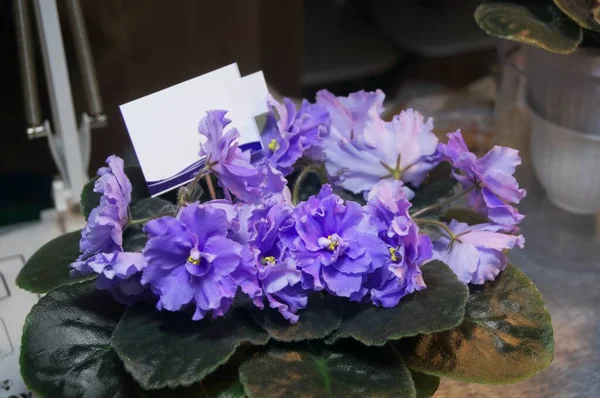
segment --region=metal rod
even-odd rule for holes
[[[77,197],[88,179],[87,171],[84,166],[71,90],[56,0],[34,0],[35,11],[42,52],[53,116],[53,126],[62,147],[67,175],[62,177],[67,179],[73,197]]]
[[[73,38],[75,50],[83,83],[83,87],[88,109],[88,114],[91,119],[92,126],[97,127],[93,124],[105,122],[105,117],[94,65],[82,9],[79,0],[65,0],[66,9]]]
[[[31,15],[29,5],[29,0],[13,0],[13,8],[15,25],[17,42],[19,53],[19,58],[22,81],[22,87],[28,138],[35,138],[44,134],[45,130],[42,121],[42,117],[39,99],[38,84],[37,80],[33,41],[31,29]]]

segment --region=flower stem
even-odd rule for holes
[[[295,206],[299,202],[300,190],[304,181],[308,176],[309,174],[314,173],[318,176],[322,184],[327,183],[327,179],[325,173],[323,172],[322,165],[311,165],[304,168],[301,172],[296,180],[293,191],[292,197],[292,201]]]
[[[428,206],[417,211],[410,216],[413,218],[415,218],[434,210],[441,208],[461,198],[471,192],[476,187],[470,187],[446,199]]]
[[[433,225],[445,231],[450,239],[453,240],[457,237],[456,236],[450,229],[447,225],[442,222],[436,220],[428,219],[417,219],[413,218],[413,222],[414,221],[419,225]]]
[[[210,196],[213,200],[217,199],[215,189],[210,174],[206,174],[205,177],[204,177],[207,184]]]

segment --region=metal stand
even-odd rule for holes
[[[54,195],[56,207],[60,211],[67,208],[67,201],[75,202],[88,179],[87,169],[89,165],[91,150],[90,128],[102,127],[107,123],[104,115],[81,8],[78,0],[66,0],[66,8],[75,46],[75,50],[81,71],[88,112],[83,114],[78,128],[73,101],[56,0],[13,0],[22,75],[27,123],[27,134],[30,139],[47,137],[51,153],[61,176],[63,184],[54,184]],[[33,2],[48,89],[52,111],[52,129],[49,121],[42,118],[37,87],[33,40],[31,30],[29,1]]]

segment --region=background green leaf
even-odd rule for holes
[[[389,340],[396,340],[404,337],[450,329],[462,323],[468,292],[466,285],[460,282],[450,268],[445,264],[439,261],[433,261],[422,266],[423,276],[427,288],[403,298],[397,306],[392,308],[381,308],[369,304],[353,305],[345,305],[344,319],[339,327],[326,341],[334,342],[341,338],[351,337],[367,345],[383,345]]]
[[[414,190],[415,196],[411,201],[412,205],[411,212],[414,212],[425,207],[438,202],[454,194],[454,189],[457,185],[457,181],[451,176],[451,165],[447,162],[442,162],[430,172],[425,182],[415,189]]]
[[[373,347],[369,348],[370,353],[364,353],[367,350],[326,348],[316,346],[317,350],[309,346],[297,348],[271,347],[265,352],[255,355],[240,366],[240,378],[248,396],[252,398],[261,398],[284,397],[288,398],[301,397],[305,398],[340,397],[348,398],[355,397],[415,397],[415,391],[409,371],[399,359],[392,356],[388,351]]]
[[[436,376],[429,375],[409,368],[416,392],[416,398],[429,398],[433,396],[439,387],[440,383],[440,378]]]
[[[158,198],[147,198],[141,200],[131,207],[131,213],[132,219],[137,220],[143,219],[160,215],[161,214],[174,216],[176,211],[176,206],[165,200]],[[143,229],[144,224],[127,226],[123,233],[123,250],[129,252],[142,252],[147,242],[147,236]]]
[[[234,353],[237,347],[245,343],[260,345],[266,344],[269,338],[268,334],[254,323],[249,314],[242,310],[236,309],[231,311],[223,318],[192,321],[190,313],[159,311],[145,304],[139,304],[127,309],[113,334],[112,343],[128,370],[144,389],[174,388],[180,386],[187,386],[199,381],[229,359]]]
[[[251,312],[257,324],[267,331],[273,339],[285,342],[293,342],[312,339],[321,339],[328,335],[339,326],[342,319],[342,303],[338,298],[322,293],[315,293],[309,297],[309,302],[307,308],[299,311],[299,319],[296,324],[292,324],[288,321],[277,311],[270,308],[265,308],[264,310],[254,309]]]
[[[584,28],[600,32],[600,25],[593,17],[591,12],[592,8],[597,1],[595,0],[554,0],[554,2],[560,9],[580,26]]]
[[[95,290],[94,282],[90,281],[67,286],[62,286],[50,292],[35,305],[26,319],[23,333],[20,359],[21,373],[26,384],[37,396],[51,398],[58,397],[110,398],[133,397],[134,384],[110,344],[110,337],[124,309],[107,292]]]
[[[465,208],[450,208],[439,218],[444,221],[449,222],[453,219],[470,225],[474,225],[484,223],[488,223],[489,221],[487,217],[481,214]]]
[[[139,200],[150,197],[147,187],[141,168],[138,166],[127,166],[124,170],[132,185],[132,199],[131,204],[136,204]],[[95,177],[86,183],[82,191],[80,199],[81,211],[86,219],[93,208],[98,207],[100,196],[101,195],[93,191],[94,185],[98,177]]]
[[[71,278],[69,274],[70,271],[69,264],[76,260],[80,253],[79,248],[79,241],[81,237],[81,230],[59,236],[47,243],[31,256],[19,273],[16,280],[17,285],[21,288],[34,293],[45,293],[58,286],[80,282],[93,276],[75,278]]]
[[[417,370],[442,377],[448,377],[466,382],[504,384],[517,382],[526,379],[548,367],[552,360],[554,346],[551,319],[541,295],[530,280],[520,271],[511,265],[499,275],[497,279],[482,286],[472,286],[466,309],[464,321],[459,327],[439,333],[407,339],[395,344],[402,352],[408,366]]]
[[[582,30],[578,25],[565,15],[551,1],[494,0],[485,2],[479,5],[475,12],[475,19],[479,26],[488,34],[498,37],[536,46],[552,52],[565,54],[573,52],[581,42],[583,37]]]

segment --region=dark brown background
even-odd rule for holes
[[[303,9],[301,0],[220,0],[216,1],[180,0],[175,1],[155,0],[81,0],[85,17],[105,110],[110,122],[108,127],[93,131],[92,158],[90,170],[96,170],[103,162],[106,154],[115,153],[121,156],[131,152],[131,145],[118,109],[119,105],[233,62],[238,62],[242,75],[262,69],[269,78],[269,83],[286,95],[296,95],[300,93],[299,79],[302,65],[303,33]],[[10,1],[4,0],[0,6],[1,13],[0,86],[3,100],[0,109],[2,143],[0,147],[0,170],[25,170],[54,173],[54,169],[45,138],[29,141],[26,137],[18,66]],[[78,116],[85,106],[68,27],[61,9],[61,20]],[[42,59],[38,59],[39,78],[45,117],[50,117],[42,65]]]

